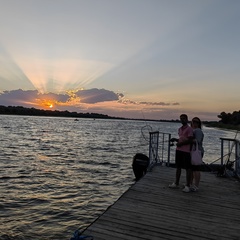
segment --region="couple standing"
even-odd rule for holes
[[[169,184],[169,188],[178,188],[181,174],[181,170],[182,168],[186,169],[186,184],[184,188],[183,187],[183,192],[197,191],[199,186],[200,178],[200,169],[201,165],[191,165],[191,150],[194,145],[198,144],[198,147],[201,151],[203,157],[204,150],[202,145],[203,141],[204,135],[201,129],[201,121],[198,117],[194,117],[191,122],[191,128],[188,124],[188,116],[185,114],[181,114],[180,118],[182,125],[178,130],[179,139],[173,138],[169,141],[173,142],[176,141],[177,145],[175,158],[176,168],[176,177],[175,182],[170,185]],[[194,185],[192,184],[194,179]]]

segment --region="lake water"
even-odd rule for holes
[[[177,123],[152,122],[123,120],[79,119],[79,121],[69,118],[14,116],[0,115],[0,133],[1,137],[0,156],[0,239],[38,239],[57,239],[70,239],[74,231],[80,227],[81,231],[100,215],[124,193],[134,182],[134,176],[131,165],[133,156],[138,152],[148,155],[148,145],[149,131],[158,131],[172,134],[172,137],[177,137],[177,129],[181,125]],[[204,138],[205,156],[204,161],[210,163],[220,157],[220,137],[236,137],[234,132],[204,127],[205,140]],[[176,151],[173,147],[171,155]]]

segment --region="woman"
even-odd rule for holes
[[[202,129],[202,125],[201,120],[197,117],[195,117],[192,119],[191,126],[193,128],[194,138],[195,145],[198,144],[198,148],[201,152],[203,158],[204,152],[203,143],[204,135]],[[191,186],[191,191],[198,191],[200,180],[201,175],[200,172],[201,165],[192,165],[192,182],[194,179],[194,185]]]

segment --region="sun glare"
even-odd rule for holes
[[[111,69],[113,65],[108,63],[95,61],[83,60],[75,60],[70,59],[60,60],[55,59],[49,60],[45,58],[39,59],[35,61],[31,61],[31,59],[27,58],[14,58],[15,61],[21,69],[27,78],[40,93],[53,92],[58,92],[56,93],[64,92],[67,90],[78,89],[94,81],[99,77]],[[81,66],[81,68],[78,67]]]
[[[40,99],[38,101],[38,105],[44,108],[45,109],[50,109],[48,108],[52,109],[54,106],[55,101],[54,100]]]

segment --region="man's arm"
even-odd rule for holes
[[[179,142],[178,141],[176,145],[179,147],[184,146],[182,145],[187,145],[192,144],[194,137],[193,136],[189,136],[186,140]]]

